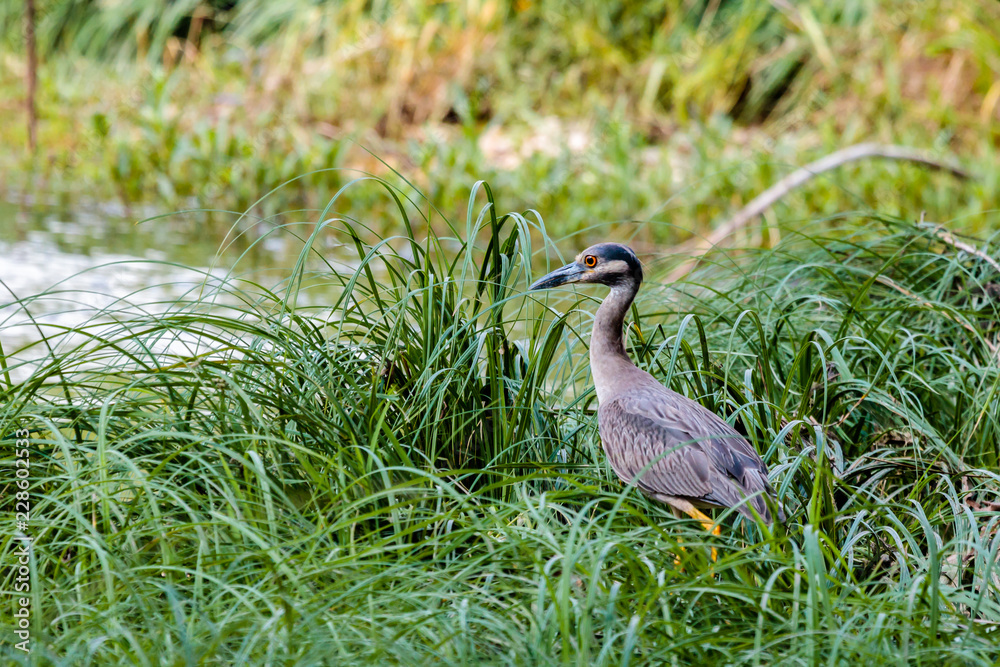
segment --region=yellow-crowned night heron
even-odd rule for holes
[[[598,422],[603,448],[615,473],[627,484],[635,481],[640,491],[699,521],[717,535],[719,527],[699,509],[732,507],[753,520],[752,507],[769,524],[772,520],[764,495],[774,496],[764,463],[751,445],[729,424],[699,404],[663,386],[648,373],[636,367],[625,351],[622,322],[643,280],[642,267],[631,249],[617,243],[601,243],[586,249],[573,262],[546,275],[529,288],[534,291],[571,283],[598,283],[612,288],[596,313],[590,347],[590,362],[599,405]],[[778,505],[779,520],[785,519]]]

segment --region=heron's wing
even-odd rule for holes
[[[637,486],[649,493],[667,496],[677,496],[721,507],[737,507],[742,513],[751,516],[743,498],[762,492],[774,494],[767,480],[767,470],[759,456],[745,439],[723,420],[697,403],[664,388],[655,387],[630,390],[601,405],[599,409],[600,435],[612,467],[622,480],[630,483],[647,464],[653,463],[637,482]],[[763,518],[770,519],[763,497],[758,496],[751,501]]]

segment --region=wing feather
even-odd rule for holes
[[[650,494],[681,497],[704,504],[722,507],[736,507],[745,515],[752,516],[744,501],[745,497],[762,492],[773,495],[762,460],[750,444],[726,422],[699,404],[664,387],[657,385],[631,389],[600,405],[598,414],[600,435],[611,466],[622,480],[629,483],[648,465],[653,463],[637,482],[639,488]],[[764,499],[758,496],[751,501],[764,520],[771,520]]]

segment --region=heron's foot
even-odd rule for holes
[[[701,523],[705,530],[716,536],[721,536],[721,526],[717,524],[709,517],[696,508],[693,507],[688,510],[685,510],[688,515]],[[711,557],[713,562],[717,562],[717,551],[714,545],[711,549]]]

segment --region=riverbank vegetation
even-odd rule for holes
[[[143,217],[139,203],[153,203],[159,212],[190,208],[246,211],[262,219],[300,208],[319,208],[359,171],[411,182],[451,219],[461,219],[469,187],[483,177],[507,195],[511,210],[543,210],[550,230],[559,237],[612,221],[651,222],[645,242],[674,242],[704,231],[794,168],[835,149],[863,141],[908,145],[965,162],[978,177],[964,187],[915,167],[866,161],[827,175],[822,182],[783,200],[774,219],[799,220],[865,207],[900,217],[924,210],[929,220],[960,220],[980,234],[991,225],[998,187],[996,147],[1000,114],[1000,17],[995,3],[973,1],[792,3],[751,0],[716,2],[612,3],[515,2],[409,3],[263,3],[244,1],[233,3],[38,3],[40,145],[36,156],[24,156],[22,16],[18,3],[8,3],[0,15],[9,52],[0,71],[4,188],[82,200],[119,201],[131,217]],[[382,201],[351,194],[341,206],[369,216]],[[229,221],[205,212],[195,231],[224,233]]]
[[[5,52],[0,63],[2,193],[22,207],[113,208],[155,237],[156,256],[114,258],[115,276],[151,276],[146,282],[96,280],[92,262],[53,286],[7,294],[0,305],[0,462],[14,471],[14,433],[30,439],[30,659],[7,642],[0,653],[11,664],[591,665],[996,664],[1000,656],[1000,380],[997,115],[1000,104],[1000,12],[991,2],[760,2],[583,3],[474,1],[458,3],[173,2],[59,3],[38,1],[38,152],[25,153],[20,15],[9,3],[0,7]],[[598,238],[635,246],[647,279],[626,325],[628,352],[640,366],[731,422],[763,456],[789,520],[771,530],[729,512],[717,537],[618,482],[601,451],[586,349],[599,291],[589,287],[526,294],[532,279]],[[909,146],[962,169],[934,170],[906,162],[862,160],[821,174],[707,249],[700,241],[752,198],[812,159],[860,141]],[[15,591],[15,530],[0,534],[3,589]],[[207,241],[220,251],[203,263],[177,260],[168,245]],[[275,245],[292,254],[285,263],[261,261],[255,250]],[[14,486],[2,481],[1,507],[13,513]],[[13,605],[0,624],[12,633]]]
[[[144,304],[140,292],[70,332],[41,322],[46,352],[27,382],[4,382],[0,425],[30,430],[35,578],[31,583],[35,656],[56,665],[66,656],[96,664],[560,664],[760,664],[894,661],[995,665],[1000,611],[997,416],[995,244],[970,255],[937,229],[886,217],[840,219],[837,231],[788,235],[775,249],[709,258],[683,282],[661,284],[666,263],[646,257],[650,278],[628,327],[631,356],[668,384],[728,418],[762,451],[790,519],[771,533],[732,514],[718,539],[615,481],[600,450],[584,345],[594,306],[588,290],[540,297],[524,294],[534,256],[558,252],[529,242],[539,223],[515,214],[498,218],[480,190],[455,236],[362,241],[363,227],[343,222],[313,232],[351,239],[356,266],[309,271],[305,261],[273,292],[251,281],[207,275],[203,287],[170,304]],[[30,311],[52,301],[74,309],[72,294],[59,289],[21,302]],[[340,297],[332,303],[311,301],[309,293],[334,286]],[[403,230],[416,226],[405,204],[396,223]]]

